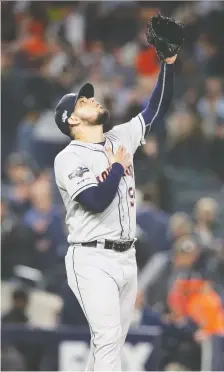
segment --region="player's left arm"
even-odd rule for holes
[[[158,77],[157,83],[154,89],[150,99],[145,109],[139,114],[141,118],[144,122],[145,131],[144,135],[146,136],[149,132],[152,124],[156,124],[160,122],[167,112],[170,106],[172,100],[174,87],[174,64],[163,63]]]
[[[147,105],[145,109],[135,117],[127,123],[114,127],[111,132],[111,136],[114,132],[114,134],[121,139],[123,143],[127,143],[127,140],[131,146],[132,151],[133,155],[137,149],[140,145],[144,143],[144,138],[149,132],[153,123],[155,125],[160,122],[168,110],[170,106],[172,100],[174,84],[174,63],[176,59],[176,55],[166,60],[166,62],[162,63],[156,86],[155,87]]]

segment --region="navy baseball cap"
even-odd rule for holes
[[[71,115],[74,110],[77,101],[80,97],[84,97],[89,98],[94,97],[94,88],[92,84],[90,83],[85,83],[81,88],[78,93],[71,93],[64,95],[57,105],[55,112],[55,121],[58,127],[61,131],[64,134],[69,136],[70,135],[68,119]]]

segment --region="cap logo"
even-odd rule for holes
[[[65,110],[62,115],[62,119],[63,123],[65,123],[68,117],[67,113],[68,115],[68,111],[66,110]]]

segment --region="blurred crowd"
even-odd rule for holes
[[[145,145],[137,151],[134,160],[138,201],[137,216],[137,258],[140,275],[154,255],[161,251],[167,258],[166,266],[153,286],[138,294],[133,326],[155,324],[159,324],[164,330],[164,352],[161,368],[175,361],[183,368],[199,369],[200,349],[197,345],[209,335],[224,333],[224,87],[223,41],[224,5],[219,1],[169,2],[107,1],[103,2],[3,1],[1,5],[2,17],[1,40],[2,44],[1,57],[2,92],[1,111],[2,141],[2,175],[1,216],[2,256],[1,265],[2,280],[25,285],[30,291],[34,286],[56,294],[64,300],[58,322],[69,325],[85,325],[86,321],[73,295],[66,285],[64,258],[67,247],[67,232],[64,220],[64,209],[54,181],[53,164],[55,156],[68,143],[68,139],[61,134],[54,123],[54,108],[61,96],[68,92],[76,91],[83,82],[90,81],[94,85],[97,99],[111,112],[111,119],[107,129],[129,120],[145,107],[157,78],[160,64],[154,49],[148,47],[145,36],[145,30],[148,19],[158,11],[185,23],[185,43],[176,63],[175,95],[171,109],[164,121],[152,129]],[[3,322],[29,323],[25,313],[28,301],[27,292],[20,289],[14,293],[12,309],[2,317]]]

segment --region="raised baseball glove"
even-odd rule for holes
[[[159,13],[155,14],[150,20],[147,25],[147,30],[146,35],[149,45],[153,45],[155,48],[159,59],[163,61],[167,58],[176,55],[179,51],[183,43],[184,37],[184,27],[182,23],[175,20],[171,18],[163,16]]]

